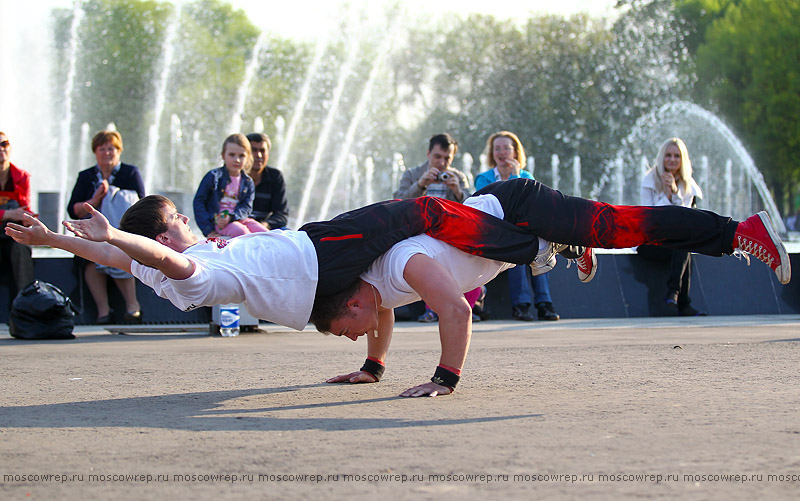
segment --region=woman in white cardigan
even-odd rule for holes
[[[674,205],[688,207],[696,207],[696,199],[702,198],[702,191],[692,176],[692,167],[687,148],[682,140],[676,137],[667,140],[660,147],[655,165],[644,176],[641,187],[641,205],[652,206]],[[638,247],[639,254],[650,259],[670,261],[670,273],[667,284],[666,304],[672,308],[677,308],[678,315],[687,316],[706,315],[692,307],[689,295],[691,270],[691,258],[689,252],[647,245]]]

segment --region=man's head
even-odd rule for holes
[[[445,133],[432,136],[429,142],[429,146],[427,156],[430,167],[436,168],[441,171],[447,170],[451,165],[458,150],[458,143],[451,135]]]
[[[149,195],[139,200],[126,211],[120,221],[120,230],[139,235],[155,240],[176,251],[181,252],[198,241],[188,224],[189,218],[179,213],[172,201],[162,195]]]
[[[265,133],[251,133],[246,136],[250,143],[253,157],[253,161],[252,170],[259,172],[266,166],[269,159],[269,154],[271,147],[271,140]]]
[[[377,316],[378,300],[371,285],[360,280],[344,290],[334,295],[316,298],[312,311],[310,320],[315,326],[319,332],[328,333],[338,336],[344,336],[354,341],[359,337],[377,329]]]

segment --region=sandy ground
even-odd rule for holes
[[[326,499],[488,499],[573,498],[798,499],[800,489],[800,316],[751,316],[689,319],[565,320],[555,323],[484,322],[476,325],[471,351],[456,395],[406,400],[395,395],[429,378],[439,358],[436,326],[406,322],[398,326],[383,382],[369,385],[328,385],[323,379],[361,367],[366,345],[307,331],[300,334],[266,324],[264,333],[222,339],[195,332],[117,335],[91,328],[78,328],[75,341],[21,342],[0,331],[0,453],[1,499]]]

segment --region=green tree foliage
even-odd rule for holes
[[[699,97],[713,101],[748,147],[771,188],[780,207],[786,208],[791,194],[796,193],[800,178],[800,75],[800,29],[796,22],[800,15],[800,0],[742,0],[736,1],[686,0],[679,3],[681,14],[687,17],[700,13],[702,22],[697,24],[700,29],[696,51],[696,66]]]

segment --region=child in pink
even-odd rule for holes
[[[210,171],[204,176],[195,195],[193,205],[197,224],[205,236],[224,236],[233,237],[249,233],[269,231],[268,229],[250,216],[255,194],[255,186],[253,181],[244,170],[252,164],[252,155],[249,142],[243,134],[235,134],[228,137],[223,144],[222,155],[224,166]]]

